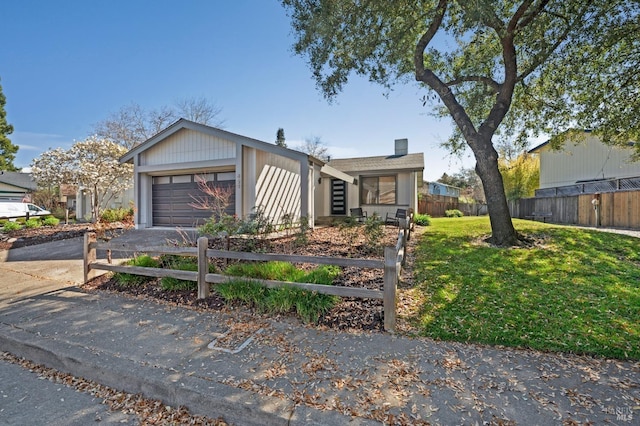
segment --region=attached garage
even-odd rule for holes
[[[192,206],[204,195],[198,186],[198,177],[204,174],[212,187],[229,189],[230,199],[225,212],[243,219],[247,218],[260,207],[274,224],[279,224],[285,215],[294,218],[307,217],[312,225],[314,220],[314,189],[319,180],[321,162],[307,154],[186,120],[181,119],[150,139],[135,147],[121,158],[121,162],[131,162],[134,167],[134,183],[135,221],[137,229],[156,227],[177,227],[192,228],[203,224],[213,213],[213,209],[203,210]]]
[[[188,175],[154,176],[152,182],[152,220],[153,226],[170,227],[180,226],[190,228],[199,226],[205,223],[214,213],[210,210],[196,207],[208,198],[201,190],[198,183],[197,175],[187,174]],[[225,212],[230,215],[235,214],[235,181],[233,172],[226,172],[222,173],[209,173],[201,176],[206,177],[207,185],[211,188],[221,188],[231,191],[231,196]]]

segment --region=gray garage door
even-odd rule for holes
[[[194,175],[179,175],[177,176],[158,176],[153,178],[152,193],[152,206],[153,226],[168,226],[195,227],[201,225],[214,214],[209,210],[198,209],[192,206],[196,201],[206,196],[199,188]],[[228,188],[232,191],[229,206],[225,212],[231,215],[235,214],[235,181],[229,178],[233,178],[233,173],[212,173],[207,175],[209,186]]]

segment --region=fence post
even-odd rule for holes
[[[89,280],[95,276],[95,272],[92,272],[91,263],[96,262],[96,249],[90,247],[90,243],[95,243],[97,240],[95,232],[88,232],[84,234],[83,256],[84,280],[85,285]]]
[[[210,296],[210,289],[209,285],[206,281],[206,275],[208,272],[208,259],[206,253],[207,248],[208,250],[208,241],[207,237],[201,237],[197,239],[198,258],[198,278],[197,282],[198,288],[198,299],[204,299]]]
[[[394,247],[385,247],[384,252],[384,290],[383,296],[384,314],[384,327],[387,332],[395,332],[396,318],[396,301],[397,279],[397,253]]]

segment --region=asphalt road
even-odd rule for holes
[[[66,426],[71,425],[83,426],[92,424],[111,425],[138,425],[139,421],[136,415],[125,414],[118,411],[110,411],[109,407],[88,393],[79,392],[74,389],[63,384],[53,382],[16,364],[0,359],[0,424],[21,426],[28,425]]]
[[[139,425],[138,416],[109,411],[109,407],[88,393],[80,392],[63,384],[53,382],[19,365],[8,361],[0,355],[0,425],[38,425],[57,426],[98,424],[105,425]],[[28,298],[60,290],[81,283],[83,278],[83,238],[76,238],[62,241],[58,241],[6,251],[0,251],[0,309]],[[159,241],[172,234],[157,233]],[[132,237],[136,237],[140,234],[131,232]]]

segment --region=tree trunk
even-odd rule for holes
[[[476,171],[482,182],[487,202],[492,231],[490,242],[498,246],[512,246],[518,244],[518,235],[513,225],[504,190],[503,179],[498,167],[498,154],[495,150],[490,140],[485,140],[479,134],[476,143],[469,144],[474,147],[473,151],[477,162],[476,167]]]

